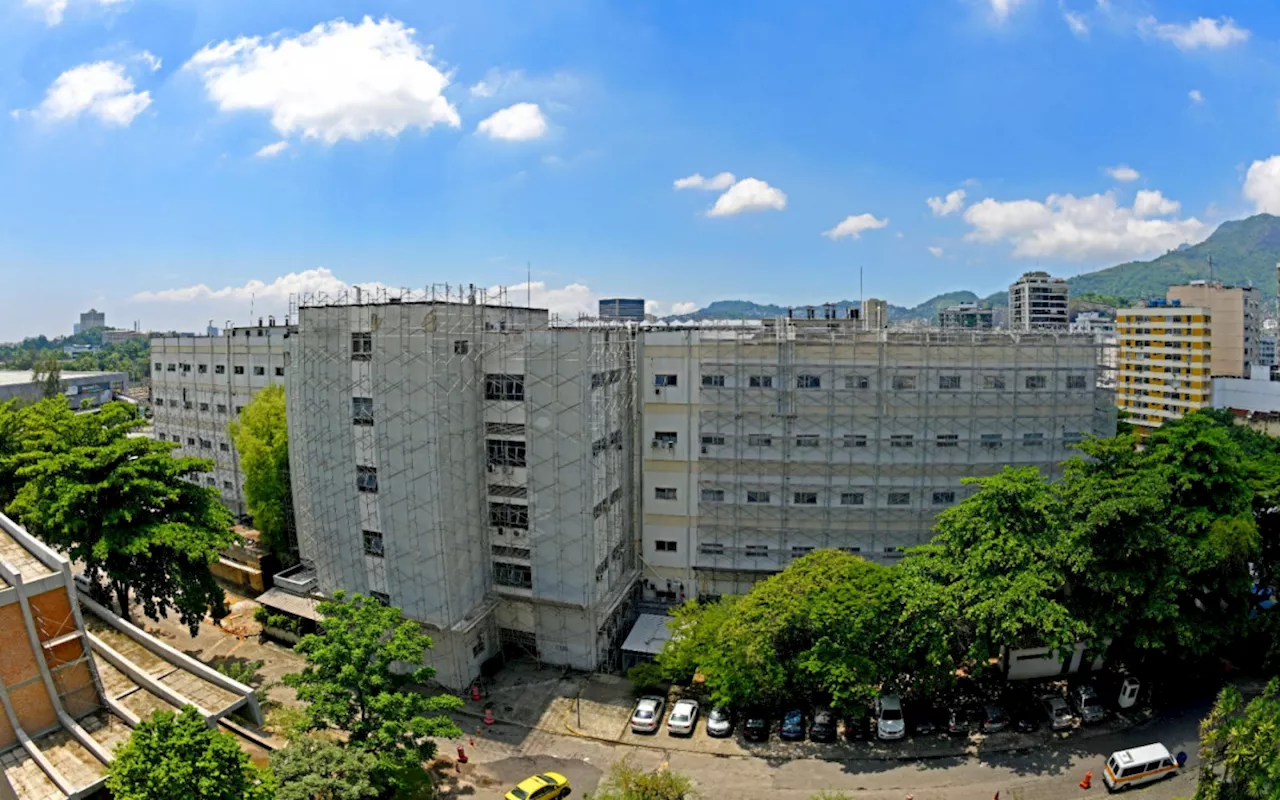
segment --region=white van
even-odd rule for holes
[[[1114,791],[1132,788],[1176,775],[1178,768],[1172,756],[1163,744],[1155,743],[1136,748],[1119,751],[1112,754],[1106,763],[1103,778],[1108,791]]]

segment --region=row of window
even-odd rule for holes
[[[218,482],[213,476],[205,476],[204,482],[207,487],[214,488],[218,487]],[[228,480],[223,480],[221,484],[222,490],[231,490],[234,488],[232,482]],[[200,479],[191,477],[190,481],[198,484]]]
[[[819,491],[794,491],[792,495],[791,505],[819,505]],[[860,506],[866,504],[866,493],[858,491],[839,492],[839,505],[848,506]],[[745,500],[749,504],[772,504],[774,496],[771,491],[764,490],[747,490]],[[726,501],[726,491],[722,489],[705,488],[700,490],[700,501],[706,503],[722,503]],[[893,506],[906,506],[911,504],[911,493],[907,491],[892,491],[887,493],[887,504]],[[933,505],[949,505],[956,503],[956,493],[950,489],[931,492]],[[678,490],[674,488],[655,488],[655,499],[676,500]]]
[[[866,448],[870,440],[866,434],[845,434],[839,437],[826,440],[846,448]],[[747,446],[760,448],[773,447],[775,440],[780,441],[782,437],[771,434],[747,434]],[[896,448],[912,448],[918,442],[915,434],[891,434],[888,438],[889,446]],[[794,445],[799,448],[819,448],[825,439],[817,434],[801,434],[794,437]],[[1004,434],[996,433],[979,434],[979,445],[987,449],[1001,449],[1004,444]],[[652,442],[653,447],[673,447],[678,440],[677,432],[655,432]],[[1023,446],[1032,447],[1043,446],[1050,439],[1043,433],[1023,433],[1020,441]],[[701,434],[701,444],[703,448],[726,446],[727,437],[723,434]],[[961,441],[959,434],[937,434],[934,441],[936,447],[960,447]],[[1077,444],[1083,440],[1083,434],[1079,432],[1064,432],[1063,443],[1068,445]]]
[[[154,397],[153,404],[158,407],[172,407],[177,409],[180,405],[183,410],[198,410],[202,412],[211,412],[224,415],[228,413],[228,406],[222,403],[212,404],[205,402],[181,401],[172,398]],[[237,415],[243,411],[244,406],[237,405],[234,410]]]
[[[153,372],[158,373],[162,371],[173,372],[192,373],[193,364],[184,362],[172,362],[165,364],[161,362],[153,362]],[[262,366],[254,366],[251,373],[255,376],[266,376],[266,368]],[[194,365],[198,374],[207,374],[209,364],[200,363]],[[233,375],[244,375],[246,368],[242,365],[233,365]],[[214,366],[214,373],[220,375],[225,374],[227,366],[219,364]],[[278,377],[283,377],[286,369],[282,366],[273,367],[274,375]]]
[[[372,360],[373,351],[372,332],[352,332],[351,337],[351,360],[363,361]],[[469,353],[469,339],[453,340],[453,352],[457,355],[465,355]]]
[[[900,392],[918,389],[917,377],[912,375],[896,375],[891,378],[891,388]],[[958,374],[938,375],[938,391],[955,391],[962,389],[962,376]],[[796,376],[796,389],[822,389],[822,377],[818,375],[804,374]],[[844,377],[844,388],[857,390],[871,388],[870,377],[853,375]],[[753,375],[748,377],[748,388],[774,388],[774,375]],[[1042,390],[1047,388],[1048,380],[1046,375],[1026,375],[1024,379],[1024,388],[1031,390]],[[707,388],[721,388],[726,386],[726,376],[722,374],[702,374],[701,385]],[[983,388],[989,390],[1002,390],[1006,388],[1006,378],[1002,375],[985,375],[983,379]],[[1068,375],[1066,387],[1070,391],[1087,389],[1087,375]],[[674,374],[660,374],[654,376],[654,386],[659,387],[678,386],[678,376]]]
[[[815,550],[814,546],[795,545],[782,548],[773,548],[769,545],[747,545],[739,547],[727,546],[723,544],[710,542],[703,542],[698,544],[698,552],[702,555],[720,556],[733,552],[737,552],[750,557],[769,557],[772,551],[788,554],[794,558],[799,558]],[[905,552],[905,548],[900,546],[886,546],[881,551],[888,556],[900,556]],[[836,548],[845,552],[857,554],[862,552],[862,548],[857,546],[848,546]]]

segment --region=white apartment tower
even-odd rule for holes
[[[239,458],[227,428],[257,391],[267,386],[284,383],[286,367],[289,363],[290,327],[271,318],[254,326],[226,329],[221,336],[175,336],[150,338],[154,438],[181,444],[177,454],[213,459],[215,470],[202,476],[209,487],[218,489],[225,505],[237,516],[247,516]]]
[[[1064,330],[1068,328],[1068,286],[1064,279],[1050,276],[1047,272],[1035,271],[1025,273],[1009,287],[1009,327],[1014,330]]]
[[[1053,477],[1083,437],[1115,434],[1114,391],[1102,387],[1098,341],[1091,335],[947,330],[866,330],[842,320],[781,320],[757,329],[699,329],[643,332],[639,350],[643,470],[643,599],[674,603],[689,597],[737,594],[815,548],[837,547],[883,563],[894,563],[906,548],[927,542],[937,513],[962,500],[974,490],[962,478],[995,474],[1005,467],[1034,465]]]
[[[523,652],[548,663],[589,670],[608,668],[633,614],[638,573],[635,495],[634,331],[595,328],[549,328],[547,311],[486,304],[483,292],[316,296],[300,300],[288,388],[291,464],[300,556],[324,595],[343,588],[391,602],[428,628],[436,646],[428,657],[442,685],[465,687],[500,649]]]

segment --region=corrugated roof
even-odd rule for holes
[[[642,614],[638,618],[622,645],[622,651],[651,655],[657,655],[671,636],[671,632],[667,626],[668,617],[660,615]]]
[[[272,588],[255,598],[257,602],[267,607],[307,619],[315,621],[319,619],[317,607],[320,600],[314,598],[301,596],[286,592],[278,588]]]

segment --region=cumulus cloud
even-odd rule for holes
[[[152,72],[158,71],[162,65],[162,60],[157,56],[147,50],[142,50],[134,57],[147,65]]]
[[[1280,154],[1266,159],[1253,162],[1247,173],[1243,189],[1244,196],[1255,203],[1256,212],[1261,213],[1280,214]]]
[[[547,132],[548,124],[538,105],[534,103],[522,102],[500,110],[480,122],[476,131],[494,140],[513,141],[525,141],[539,138]]]
[[[999,22],[1004,22],[1017,8],[1023,4],[1024,0],[988,0],[994,18]]]
[[[1083,16],[1079,13],[1067,11],[1063,13],[1064,20],[1072,33],[1078,37],[1083,38],[1087,37],[1089,33],[1089,28]]]
[[[1200,90],[1196,89],[1193,89],[1188,92],[1189,99],[1195,104],[1200,104],[1205,100]]]
[[[1245,42],[1250,38],[1251,32],[1236,25],[1231,17],[1223,17],[1216,19],[1202,17],[1192,22],[1182,24],[1172,23],[1161,23],[1152,15],[1140,21],[1139,29],[1143,34],[1167,41],[1182,50],[1211,49],[1221,49]]]
[[[63,20],[70,0],[24,0],[23,5],[35,10],[43,15],[46,25],[50,27],[59,25]],[[105,7],[120,4],[128,0],[88,0],[85,4],[93,4]]]
[[[733,185],[737,179],[731,172],[722,172],[710,178],[706,178],[699,173],[675,180],[673,185],[676,190],[691,189],[722,191]]]
[[[1112,167],[1105,168],[1105,173],[1115,180],[1122,182],[1131,182],[1136,180],[1140,177],[1140,173],[1131,167],[1122,164]]]
[[[941,258],[944,254],[943,248],[936,246],[929,246],[928,251],[935,257]]]
[[[1004,242],[1013,245],[1013,256],[1033,258],[1059,258],[1068,260],[1137,258],[1161,253],[1184,243],[1200,241],[1208,234],[1207,226],[1194,217],[1183,219],[1175,217],[1181,206],[1153,189],[1138,192],[1132,207],[1120,206],[1111,192],[1083,197],[1051,194],[1044,202],[1026,199],[1003,202],[988,198],[969,207],[963,217],[972,228],[966,239],[979,242]]]
[[[867,230],[882,229],[888,225],[889,219],[880,219],[869,213],[864,213],[857,215],[850,215],[833,228],[824,232],[823,235],[833,240],[844,238],[860,239],[863,232]]]
[[[122,63],[103,61],[75,67],[59,75],[48,89],[42,103],[30,113],[37,118],[54,122],[74,119],[82,115],[95,117],[107,125],[127,127],[133,119],[151,104],[149,91],[136,92],[134,82],[128,77]]]
[[[785,193],[764,181],[754,178],[745,178],[735,183],[719,197],[707,214],[712,217],[736,215],[740,213],[770,210],[784,210],[788,199]]]
[[[272,158],[278,155],[286,149],[289,145],[288,141],[282,140],[262,147],[255,153],[256,157],[263,158]]]
[[[415,30],[392,18],[376,21],[366,16],[357,25],[338,18],[295,36],[243,37],[207,46],[195,54],[184,67],[199,76],[210,99],[224,112],[248,110],[269,113],[272,126],[283,136],[301,135],[331,144],[343,139],[360,140],[371,135],[395,137],[410,127],[425,131],[437,125],[460,127],[458,111],[442,93],[450,78],[432,63],[432,50],[414,40]]]
[[[958,189],[949,193],[944,197],[929,197],[926,201],[934,216],[945,216],[963,210],[966,193],[964,189]]]

